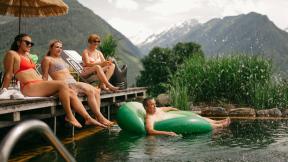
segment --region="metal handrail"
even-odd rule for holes
[[[76,162],[76,161],[70,154],[53,133],[49,127],[48,125],[41,121],[37,120],[30,120],[21,123],[12,129],[5,137],[2,141],[0,145],[0,162],[7,162],[11,153],[12,149],[18,140],[25,134],[30,131],[34,131],[45,135],[46,138],[51,142],[54,147],[61,155],[67,162]]]

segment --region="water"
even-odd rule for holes
[[[288,161],[288,122],[285,120],[240,120],[233,121],[229,128],[216,132],[198,135],[189,135],[176,137],[160,136],[138,136],[127,134],[116,127],[112,128],[110,131],[105,130],[80,140],[65,145],[75,158],[80,162],[111,161],[198,161],[232,161],[257,161],[262,162],[266,161],[277,162]],[[63,160],[55,151],[51,151],[28,160],[31,162],[62,162]]]

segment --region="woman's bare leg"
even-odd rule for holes
[[[91,99],[93,97],[95,99],[96,103],[96,105],[95,114],[98,120],[102,123],[108,126],[112,126],[114,123],[110,121],[106,118],[103,115],[100,110],[101,104],[101,100],[100,91],[102,90],[94,88],[94,97],[92,95]]]
[[[71,104],[72,104],[75,111],[76,112],[80,115],[85,119],[85,125],[96,125],[106,128],[106,126],[98,122],[89,115],[82,103],[79,99],[76,94],[73,90],[71,90],[70,95],[71,100]]]
[[[113,91],[117,91],[119,88],[120,87],[116,87],[111,84],[108,80],[105,73],[104,72],[101,66],[97,65],[96,65],[93,67],[96,72],[97,76],[101,83],[102,83],[106,86],[102,88],[105,88],[106,87]]]
[[[109,126],[113,125],[113,122],[110,121],[104,117],[100,110],[100,89],[94,87],[88,84],[79,82],[77,84],[81,90],[82,89],[85,94],[87,97],[88,104],[91,109],[95,115],[99,122],[107,126]]]
[[[70,96],[69,92],[70,90],[67,84],[66,84],[62,81],[39,81],[41,82],[37,82],[26,85],[23,90],[23,94],[28,96],[35,97],[45,97],[52,96],[58,93],[59,97],[60,100],[66,113],[66,120],[76,127],[81,128],[82,126],[77,120],[74,116],[71,109],[70,104]]]
[[[108,66],[105,73],[106,75],[107,80],[109,80],[113,74],[114,73],[115,65],[113,62],[112,64]]]

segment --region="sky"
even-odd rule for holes
[[[78,0],[81,4],[90,9],[96,14],[105,20],[117,30],[119,31],[131,40],[134,44],[138,44],[150,35],[154,33],[158,33],[174,25],[188,20],[195,19],[202,23],[204,23],[214,18],[222,18],[226,16],[233,16],[241,14],[246,14],[253,11],[265,15],[281,29],[285,29],[288,28],[288,0]]]

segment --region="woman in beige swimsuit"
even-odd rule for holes
[[[80,76],[86,77],[94,73],[96,73],[97,76],[101,83],[100,82],[100,87],[105,90],[117,91],[120,88],[113,86],[110,82],[109,84],[109,80],[113,74],[115,67],[115,65],[110,60],[106,60],[101,52],[102,51],[97,50],[98,45],[99,47],[100,42],[100,38],[99,36],[95,34],[91,34],[88,38],[88,42],[89,44],[87,48],[82,52],[83,70],[83,71]]]

